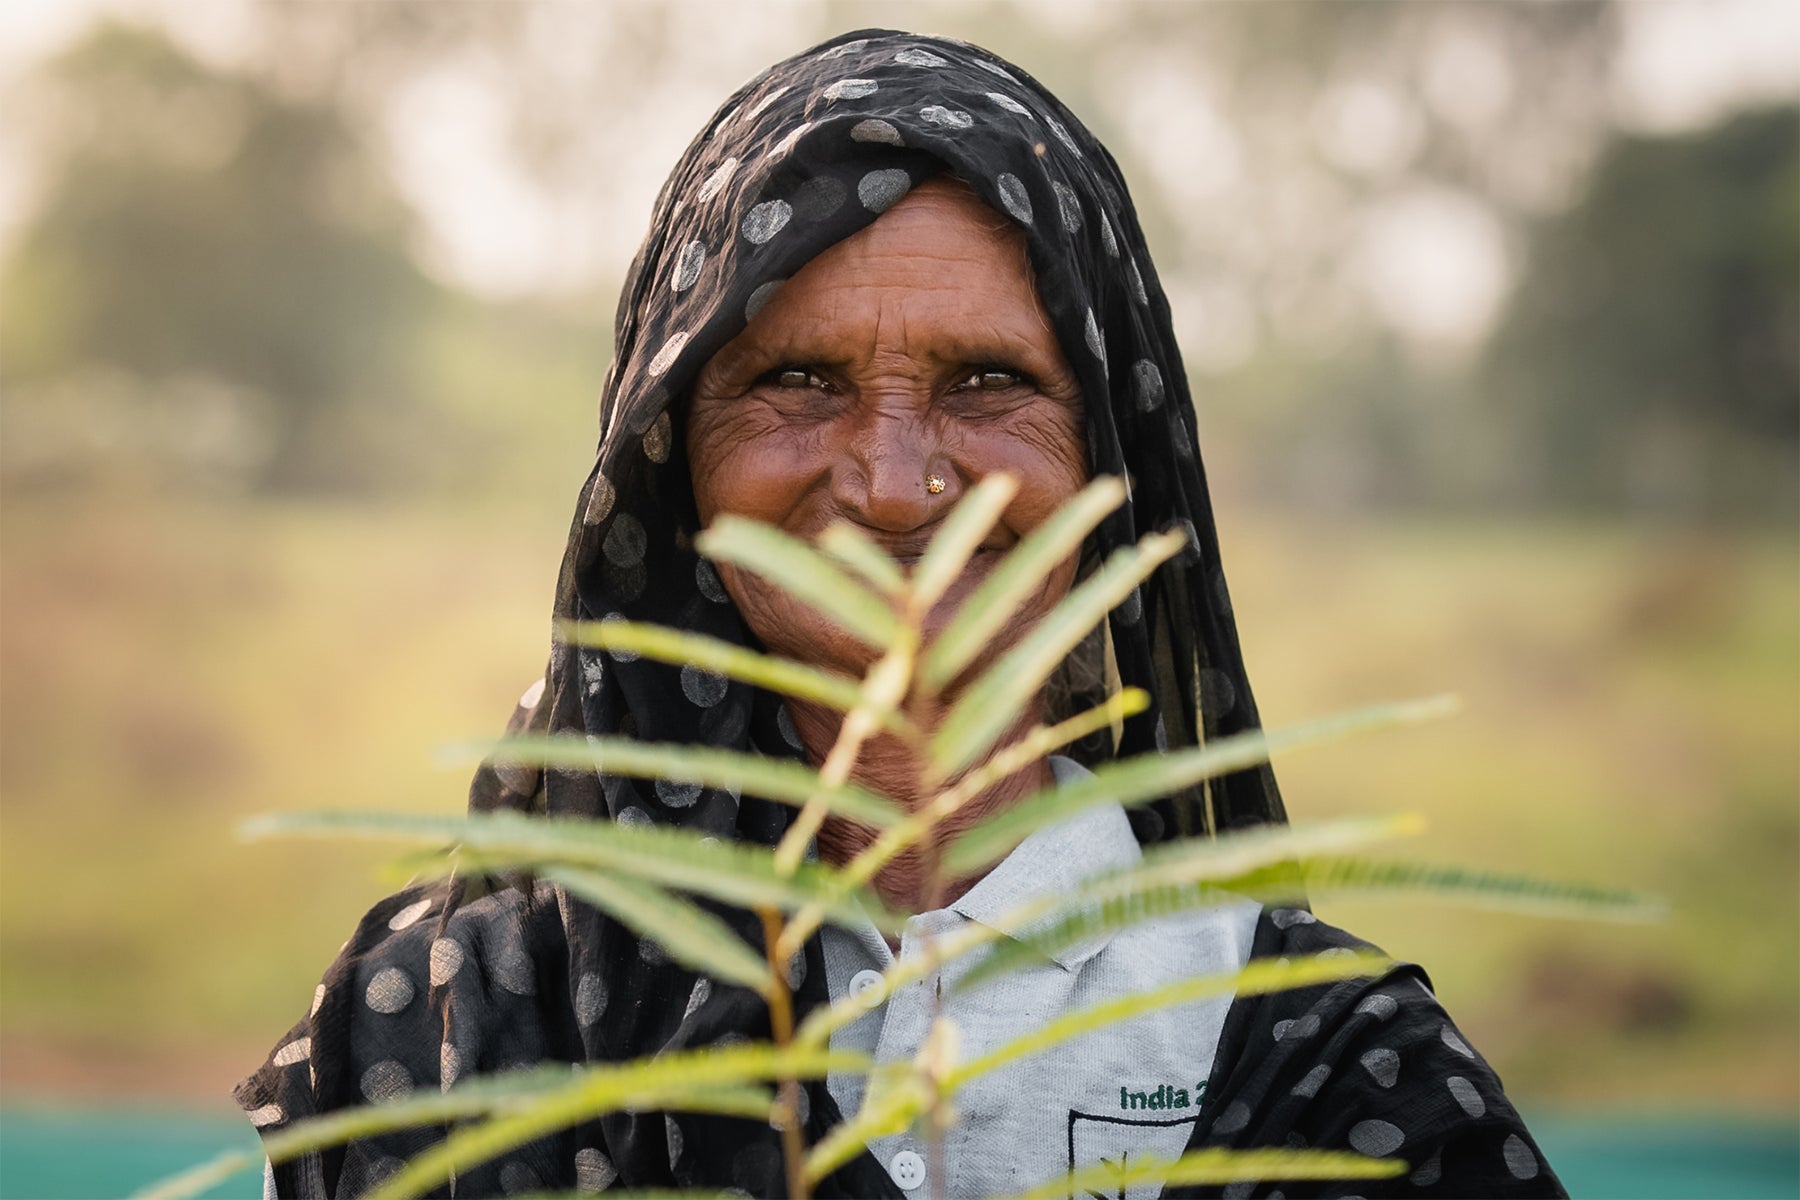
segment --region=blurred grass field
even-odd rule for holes
[[[325,843],[240,845],[231,830],[250,813],[326,806],[448,812],[460,809],[468,771],[434,762],[439,744],[494,733],[543,662],[554,573],[566,526],[557,510],[178,501],[125,495],[10,499],[2,514],[0,783],[0,1047],[6,1091],[220,1096],[305,1009],[318,976],[365,907],[385,892],[378,851]],[[1393,854],[1657,891],[1673,905],[1663,926],[1610,927],[1421,905],[1320,902],[1322,914],[1430,968],[1443,997],[1518,1094],[1543,1104],[1673,1107],[1726,1104],[1791,1113],[1800,1103],[1800,933],[1796,733],[1800,728],[1800,564],[1791,535],[1678,536],[1619,525],[1363,521],[1343,524],[1225,512],[1221,524],[1240,628],[1266,721],[1275,724],[1382,698],[1460,690],[1468,711],[1450,723],[1331,746],[1277,762],[1296,819],[1403,810],[1426,814],[1430,832]]]

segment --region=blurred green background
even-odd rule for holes
[[[838,31],[880,24],[963,36],[1013,58],[1084,115],[1131,180],[1187,356],[1245,651],[1266,720],[1278,723],[1378,699],[1456,689],[1468,711],[1452,724],[1367,739],[1277,762],[1296,819],[1412,809],[1430,818],[1417,856],[1654,890],[1673,905],[1666,925],[1620,929],[1419,906],[1325,903],[1323,915],[1429,967],[1445,1000],[1532,1114],[1726,1129],[1755,1116],[1792,1184],[1800,1072],[1800,7],[1773,1],[1608,4],[1132,3],[289,3],[29,2],[0,14],[0,1099],[12,1112],[10,1195],[54,1186],[18,1173],[44,1103],[209,1114],[306,1006],[319,973],[383,883],[358,847],[237,844],[232,827],[249,813],[323,806],[455,811],[467,774],[433,764],[437,745],[494,733],[543,662],[559,547],[588,464],[617,288],[667,170],[713,108],[760,67]]]

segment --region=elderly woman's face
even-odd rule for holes
[[[687,447],[700,519],[709,523],[723,512],[751,517],[810,540],[837,519],[851,522],[905,565],[916,559],[960,495],[989,472],[1010,472],[1020,480],[1019,494],[929,623],[938,626],[1013,544],[1077,491],[1088,479],[1081,396],[1030,278],[1021,233],[954,180],[925,181],[868,227],[817,256],[778,290],[743,333],[707,362],[694,384],[687,420]],[[775,653],[860,671],[870,659],[867,648],[754,575],[724,567],[722,579],[754,633]],[[1053,576],[1012,629],[1024,628],[1068,591],[1076,568],[1072,559]],[[932,474],[946,481],[940,495],[927,490]]]

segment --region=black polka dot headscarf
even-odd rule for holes
[[[1192,545],[1109,616],[1118,681],[1147,689],[1156,701],[1149,710],[1073,749],[1086,762],[1189,745],[1257,726],[1256,710],[1242,664],[1193,425],[1192,407],[1167,307],[1122,178],[1109,154],[1060,102],[1027,74],[981,49],[953,40],[874,30],[847,34],[776,65],[731,96],[686,151],[659,196],[647,238],[633,265],[618,308],[614,362],[603,394],[599,451],[581,498],[559,582],[557,616],[593,620],[614,616],[671,623],[741,643],[750,638],[711,567],[691,549],[698,523],[680,434],[683,399],[704,362],[741,332],[771,294],[815,255],[875,220],[923,179],[949,172],[1023,229],[1039,293],[1084,393],[1091,471],[1126,477],[1131,499],[1094,537],[1088,560],[1155,530],[1183,527]],[[794,754],[799,744],[780,701],[705,673],[565,648],[554,654],[532,726]],[[723,836],[773,839],[788,814],[707,790],[555,774],[539,801],[552,812],[694,826]],[[1139,839],[1150,841],[1285,819],[1271,771],[1245,770],[1135,814]],[[1089,678],[1079,701],[1098,701],[1104,680]]]
[[[1023,230],[1039,292],[1084,395],[1091,470],[1129,479],[1130,501],[1094,535],[1090,561],[1153,530],[1183,527],[1192,543],[1108,618],[1118,681],[1150,691],[1153,708],[1072,751],[1088,763],[1198,742],[1255,727],[1197,448],[1189,396],[1163,297],[1123,183],[1109,155],[1057,100],[1017,68],[963,43],[880,30],[845,35],[776,66],[733,95],[684,154],[662,193],[618,308],[615,360],[603,394],[599,451],[577,508],[557,590],[559,618],[655,620],[747,645],[751,639],[713,569],[692,550],[697,521],[681,433],[682,400],[698,370],[808,260],[876,219],[922,179],[950,172]],[[470,877],[412,887],[373,908],[327,972],[307,1016],[237,1094],[254,1123],[270,1132],[306,1116],[472,1075],[549,1060],[619,1062],[671,1049],[769,1037],[768,1011],[758,996],[687,971],[656,945],[547,884]],[[559,733],[611,734],[795,757],[802,746],[779,699],[706,672],[556,645],[544,681],[522,698],[512,726]],[[758,1195],[784,1194],[779,1137],[767,1124],[719,1116],[620,1112],[558,1132],[458,1176],[457,1195],[610,1184],[726,1188]],[[716,837],[774,843],[793,814],[771,802],[700,787],[498,765],[476,775],[470,806],[682,826]],[[1188,836],[1284,819],[1272,774],[1256,768],[1134,814],[1141,840]],[[443,1133],[427,1128],[381,1135],[275,1167],[279,1194],[356,1194]],[[864,1153],[821,1182],[819,1195],[900,1196],[884,1169]],[[789,968],[800,1014],[829,999],[817,937]],[[814,1142],[841,1118],[827,1089],[815,1080],[804,1088],[804,1132]],[[718,914],[754,944],[762,938],[754,915],[729,909]]]

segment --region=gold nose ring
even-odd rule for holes
[[[926,490],[933,495],[940,494],[946,489],[946,481],[942,476],[934,473],[926,476],[925,481]]]

